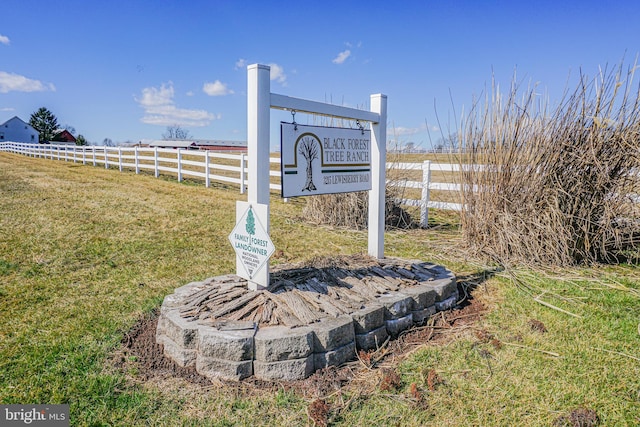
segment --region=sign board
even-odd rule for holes
[[[265,229],[261,223],[258,217],[268,218],[268,206],[261,204],[237,201],[236,208],[236,215],[237,221],[236,225],[229,236],[229,239],[236,253],[236,263],[237,275],[251,281],[256,281],[263,276],[257,274],[265,265],[275,250],[274,245]],[[262,286],[266,287],[269,284],[265,282]]]
[[[311,126],[289,123],[281,123],[281,137],[282,197],[291,197],[360,191],[371,190],[371,131],[367,130]]]

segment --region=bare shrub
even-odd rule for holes
[[[368,221],[368,192],[354,192],[350,193],[329,194],[307,197],[306,205],[303,209],[303,214],[308,221],[319,224],[323,224],[356,229],[366,229]],[[390,227],[401,228],[408,228],[416,226],[409,214],[401,207],[393,193],[387,190],[385,202],[385,224]]]
[[[514,262],[563,265],[620,260],[626,251],[639,249],[640,225],[637,197],[639,193],[640,92],[633,82],[635,66],[625,70],[622,65],[612,70],[601,70],[597,78],[591,79],[581,74],[576,89],[566,94],[559,106],[552,111],[539,99],[534,88],[528,88],[522,95],[515,81],[505,98],[494,83],[490,99],[476,104],[461,127],[462,149],[467,153],[470,164],[485,165],[484,168],[464,166],[462,174],[464,207],[461,218],[464,237],[472,249],[489,256],[503,264]]]
[[[342,193],[307,197],[307,202],[302,212],[307,220],[314,223],[358,229],[366,229],[368,221],[368,192]],[[403,185],[396,186],[395,183],[403,183],[409,180],[407,172],[391,167],[386,169],[387,184],[385,194],[385,223],[387,227],[400,228],[412,228],[417,226],[407,211],[401,206],[400,201],[403,197]],[[387,154],[389,164],[400,162],[398,153],[403,151],[396,146],[392,153]]]

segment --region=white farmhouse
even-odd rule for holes
[[[16,116],[13,117],[0,125],[0,142],[16,142],[33,143],[37,144],[39,141],[39,134],[33,127]]]

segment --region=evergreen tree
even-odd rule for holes
[[[44,107],[42,107],[30,116],[29,124],[37,131],[39,132],[39,142],[41,143],[49,141],[53,138],[55,129],[58,129],[58,124],[56,116]]]
[[[253,213],[253,211],[250,207],[247,217],[246,222],[246,230],[248,234],[253,235],[255,234],[255,221]]]

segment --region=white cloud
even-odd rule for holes
[[[392,127],[388,128],[387,133],[390,136],[408,136],[415,135],[422,132],[426,132],[427,130],[432,132],[436,132],[440,130],[438,126],[432,125],[428,125],[424,124],[418,127],[401,127],[403,126],[396,127]]]
[[[0,35],[0,44],[8,45],[10,44],[10,40],[9,37],[5,36],[1,34]]]
[[[44,83],[38,80],[34,80],[17,74],[0,71],[0,93],[7,93],[11,91],[24,92],[31,92],[54,91],[56,90],[54,85],[50,83]]]
[[[186,92],[186,95],[192,97],[190,96],[194,96],[194,92],[193,91],[190,91]]]
[[[237,70],[241,69],[245,69],[247,65],[247,60],[240,58],[235,64],[235,69]]]
[[[15,108],[9,107],[2,107],[4,108],[0,108],[0,111],[7,112],[11,111],[15,111]]]
[[[348,49],[344,51],[339,53],[336,58],[335,58],[331,61],[336,64],[341,64],[345,62],[347,58],[351,55],[351,50]]]
[[[286,81],[287,77],[282,66],[279,65],[274,63],[268,64],[270,67],[270,80],[274,81],[274,80],[283,85],[284,86],[286,86]]]
[[[410,128],[406,127],[394,127],[388,130],[389,135],[399,136],[403,136],[414,135],[420,132],[425,130],[425,128],[421,127]]]
[[[235,93],[234,91],[229,89],[226,84],[223,83],[217,80],[213,83],[209,82],[205,82],[203,86],[203,90],[207,95],[212,96],[223,96]]]
[[[176,125],[191,126],[197,127],[209,125],[217,116],[204,110],[198,110],[178,108],[175,104],[173,83],[169,82],[161,84],[160,88],[150,87],[142,89],[142,93],[140,98],[134,97],[135,101],[143,108],[145,114],[141,119],[142,123],[166,126]]]

